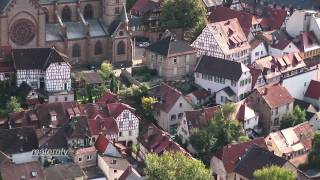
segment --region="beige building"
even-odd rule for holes
[[[130,65],[132,60],[132,45],[130,35],[128,31],[128,20],[125,8],[126,0],[77,0],[79,1],[49,0],[30,1],[22,0],[2,0],[0,3],[0,46],[11,46],[14,48],[22,48],[49,47],[54,46],[60,51],[71,57],[70,64],[79,64],[98,62],[102,60],[107,59],[116,64],[121,64]]]
[[[159,75],[169,80],[176,79],[180,78],[188,74],[192,73],[196,65],[196,51],[186,42],[181,40],[177,40],[172,36],[168,36],[163,39],[156,42],[150,45],[146,50],[146,55],[145,62],[150,69],[156,69]]]
[[[260,121],[262,126],[265,130],[270,131],[279,129],[283,116],[293,111],[293,103],[294,99],[290,94],[287,89],[279,84],[271,85],[258,88],[247,98],[248,104],[253,108],[255,112],[259,113]]]

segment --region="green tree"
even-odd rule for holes
[[[155,104],[158,102],[157,99],[156,99],[152,97],[142,97],[141,100],[141,102],[143,113],[145,117],[145,119],[146,119],[150,122],[155,122],[155,120],[153,116],[153,112],[155,107]]]
[[[17,98],[15,97],[11,97],[9,101],[8,101],[6,105],[6,109],[8,113],[20,111],[22,110],[21,105]]]
[[[205,19],[205,12],[206,12],[203,6],[200,1],[196,0],[177,0],[173,1],[171,0],[167,0],[162,3],[161,8],[160,21],[162,29],[169,29],[169,30],[173,29],[182,28],[183,30],[190,29],[194,29],[198,27],[202,24]]]
[[[233,119],[231,115],[235,110],[234,104],[225,104],[220,111],[216,112],[213,119],[208,123],[208,125],[200,129],[197,129],[192,132],[190,138],[190,142],[191,144],[197,152],[199,156],[205,163],[205,164],[209,164],[211,157],[217,150],[221,148],[225,145],[229,144],[234,141],[238,141],[243,134],[241,124],[239,124],[237,120]]]
[[[87,103],[92,103],[93,101],[92,87],[90,85],[86,85],[86,88],[84,89],[86,89]]]
[[[106,80],[108,80],[110,77],[112,73],[113,75],[113,69],[112,64],[111,64],[106,61],[104,61],[101,65],[101,67],[99,71],[98,71],[103,79]]]
[[[318,131],[320,130],[316,131],[312,144],[312,148],[308,156],[308,161],[307,166],[311,168],[319,169],[320,171],[320,131]]]
[[[139,86],[135,85],[130,86],[132,87],[126,88],[125,88],[119,91],[119,95],[120,99],[126,100],[130,100],[139,102],[139,103],[141,102],[141,98],[148,95],[148,93],[149,87],[145,84],[144,83]]]
[[[254,180],[294,180],[296,179],[295,175],[292,171],[281,168],[277,166],[269,166],[271,167],[266,167],[262,169],[258,170],[255,171],[253,177],[254,175]]]
[[[136,2],[138,0],[127,0],[126,7],[128,13]]]
[[[146,168],[144,169],[147,179],[154,180],[192,180],[190,179],[199,180],[211,180],[212,176],[210,170],[206,169],[205,165],[201,161],[197,160],[191,158],[186,156],[179,152],[175,153],[171,152],[166,152],[160,156],[153,154],[148,154],[146,160]]]
[[[112,75],[109,87],[111,92],[116,93],[117,93],[118,88],[117,87],[117,81],[114,75],[113,77]]]
[[[281,122],[280,129],[284,129],[303,123],[306,119],[306,114],[305,110],[302,110],[297,104],[294,108],[292,113],[288,113],[288,114],[284,116]]]

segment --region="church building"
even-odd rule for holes
[[[103,60],[108,60],[115,65],[122,65],[127,66],[132,64],[132,43],[130,34],[128,30],[128,19],[125,7],[126,0],[30,0],[0,0],[0,46],[10,46],[14,49],[35,48],[54,48],[70,57],[69,63],[73,65],[78,64],[89,64],[101,62]]]

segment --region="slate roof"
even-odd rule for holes
[[[42,149],[48,148],[49,149],[59,149],[63,148],[64,149],[68,149],[68,145],[67,141],[66,134],[63,128],[39,128],[41,129],[36,129],[36,132],[39,144],[39,147]]]
[[[28,49],[13,49],[12,52],[12,58],[14,62],[14,66],[16,70],[31,69],[45,69],[52,63],[60,62],[64,62],[68,64],[67,61],[68,57],[65,55],[57,51],[56,49],[52,48],[30,48]]]
[[[305,92],[305,97],[315,99],[320,99],[320,81],[311,80],[307,89],[306,94]]]
[[[67,164],[57,164],[44,169],[44,173],[46,180],[53,180],[70,179],[76,179],[80,177],[85,177],[85,175],[80,166],[74,163],[69,163]]]
[[[257,88],[257,90],[265,101],[268,104],[270,108],[274,108],[286,105],[293,102],[294,100],[290,93],[289,93],[287,89],[279,84],[275,84],[277,85],[273,85]]]
[[[5,129],[1,129],[0,132],[0,151],[1,151],[7,154],[12,154],[26,152],[30,151],[34,149],[38,148],[38,142],[37,137],[35,131],[32,127],[22,127],[24,128]]]
[[[251,179],[253,179],[253,175],[254,171],[258,169],[262,169],[263,167],[275,165],[281,167],[288,161],[284,159],[275,155],[271,152],[267,150],[256,145],[252,145],[238,163],[234,170],[234,172],[239,174],[246,178]]]
[[[0,3],[0,15],[4,9],[8,6],[11,0],[1,0]]]
[[[103,79],[102,78],[98,72],[84,72],[80,74],[82,75],[82,77],[84,80],[86,84],[92,85],[101,84],[103,83]]]
[[[179,40],[173,40],[175,39],[171,36],[168,36],[163,39],[156,42],[152,44],[148,47],[146,49],[155,53],[159,54],[163,56],[168,57],[171,55],[176,54],[185,53],[190,52],[195,50],[185,41]]]
[[[226,60],[214,57],[208,56],[202,56],[199,61],[199,62],[196,67],[195,72],[204,73],[202,74],[207,74],[233,80],[239,80],[241,76],[244,71],[249,71],[249,69],[240,63],[233,61]]]
[[[267,150],[267,146],[263,137],[259,138],[257,138],[253,140],[246,142],[235,144],[231,144],[227,145],[220,149],[219,149],[215,155],[216,157],[222,161],[225,169],[226,169],[227,173],[230,173],[234,171],[234,169],[239,161],[239,157],[240,159],[246,152],[250,147],[251,145],[255,144],[261,147],[262,148]]]
[[[228,86],[224,88],[218,91],[218,92],[223,91],[230,97],[235,96],[236,95],[234,91]]]

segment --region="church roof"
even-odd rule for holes
[[[0,15],[2,12],[7,6],[10,2],[12,0],[1,0],[0,3]]]
[[[51,63],[60,62],[67,62],[67,56],[57,51],[56,49],[52,48],[32,48],[28,49],[16,49],[12,50],[12,57],[14,64],[14,66],[16,70],[25,69],[46,69]]]

